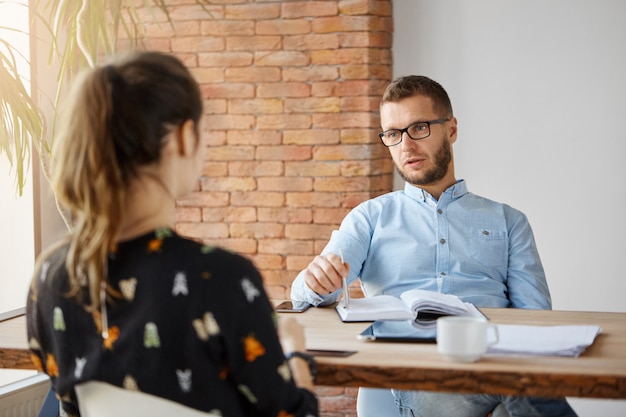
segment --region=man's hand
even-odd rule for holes
[[[326,295],[342,288],[342,278],[348,276],[349,268],[349,264],[341,262],[341,256],[330,253],[329,254],[316,256],[314,259],[304,271],[304,281],[307,286],[319,295]]]

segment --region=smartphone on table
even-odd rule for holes
[[[303,312],[308,309],[312,305],[306,302],[296,301],[283,301],[275,307],[277,312],[286,313],[298,313]]]

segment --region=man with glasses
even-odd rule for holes
[[[360,278],[365,296],[385,294],[398,296],[406,290],[419,289],[452,294],[479,307],[551,309],[551,300],[544,272],[527,217],[521,212],[509,206],[469,193],[466,181],[455,178],[452,145],[457,141],[457,124],[448,95],[440,84],[424,76],[408,76],[396,79],[385,89],[380,106],[382,131],[379,135],[382,144],[388,148],[398,172],[405,181],[404,189],[373,198],[355,207],[332,234],[324,250],[300,273],[292,284],[291,298],[317,306],[328,305],[336,302],[342,291],[342,277],[347,276],[348,283]],[[490,395],[468,395],[413,391],[392,390],[401,414],[407,416],[484,417],[500,403],[511,416],[576,416],[574,412],[564,399],[546,399]]]

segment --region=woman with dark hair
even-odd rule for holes
[[[67,238],[47,250],[38,260],[27,303],[28,339],[36,365],[51,378],[52,387],[69,415],[80,415],[74,387],[86,381],[98,381],[168,399],[195,409],[226,416],[318,416],[311,375],[306,358],[303,329],[292,319],[279,322],[264,290],[261,276],[249,260],[232,252],[184,238],[174,231],[176,199],[190,193],[197,181],[203,161],[201,134],[202,99],[199,87],[188,70],[176,57],[156,52],[139,52],[115,63],[86,72],[72,90],[55,142],[52,185],[59,202],[71,214],[72,228]]]

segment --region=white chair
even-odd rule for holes
[[[399,412],[393,396],[390,389],[374,388],[359,387],[356,406],[358,417],[394,417],[399,416]]]
[[[207,417],[211,416],[218,417],[217,415],[197,410],[163,398],[135,391],[128,390],[99,381],[90,381],[75,386],[81,417],[135,417],[140,416],[163,417]]]

